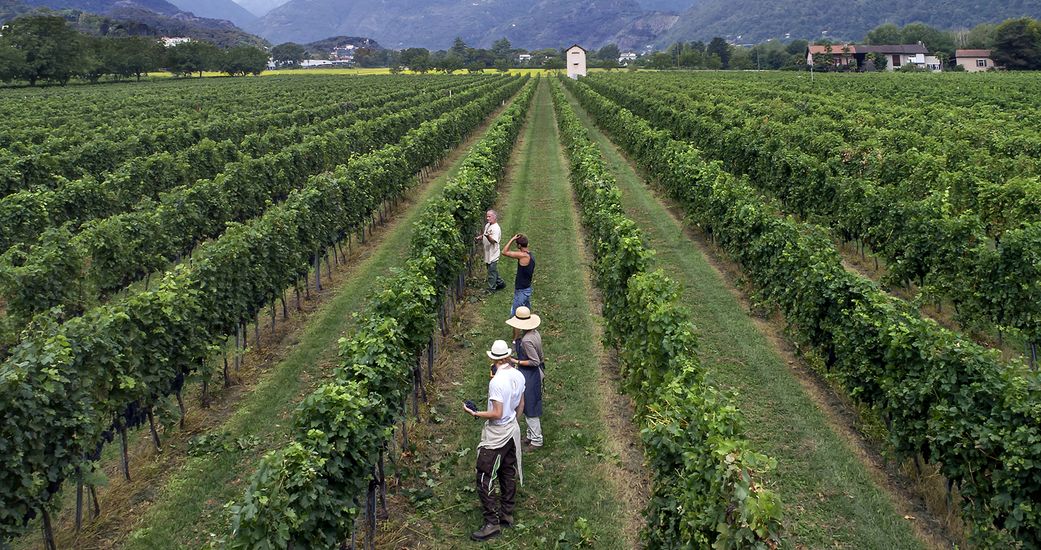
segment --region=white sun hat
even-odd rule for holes
[[[500,360],[512,355],[512,350],[508,346],[504,340],[497,340],[492,344],[491,350],[486,352],[489,358],[496,360]]]
[[[532,330],[540,326],[541,320],[538,315],[532,314],[529,308],[525,306],[519,306],[515,312],[515,316],[507,320],[506,323],[510,326],[522,330]]]

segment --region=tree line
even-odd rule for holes
[[[107,77],[113,80],[138,78],[163,68],[179,76],[188,76],[206,71],[222,72],[231,75],[260,74],[267,66],[269,55],[263,48],[246,45],[223,49],[209,42],[193,40],[166,47],[154,37],[138,36],[98,36],[82,33],[71,27],[64,18],[53,16],[29,16],[14,20],[0,29],[0,82],[25,82],[32,86],[42,82],[64,85],[74,78],[96,83]]]
[[[432,51],[426,48],[406,48],[399,51],[356,48],[353,62],[360,67],[388,67],[394,72],[408,70],[421,73],[434,72],[452,72],[462,70],[474,72],[497,69],[503,71],[514,68],[565,69],[564,51],[554,48],[531,50],[513,47],[507,38],[498,39],[489,49],[471,47],[461,38],[456,38],[450,48]],[[305,59],[324,59],[328,52],[317,52],[307,46],[289,42],[277,45],[271,51],[273,63],[281,67],[297,67]],[[620,50],[616,44],[609,44],[598,50],[589,54],[589,67],[613,68],[619,66]]]

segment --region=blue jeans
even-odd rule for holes
[[[529,287],[524,289],[515,289],[510,316],[510,317],[514,317],[517,307],[524,306],[531,308],[531,300],[532,288]]]

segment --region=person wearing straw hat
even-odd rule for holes
[[[464,410],[473,417],[485,419],[476,462],[476,483],[484,520],[484,526],[470,535],[473,540],[483,541],[501,534],[501,525],[512,526],[516,491],[516,477],[523,481],[521,458],[520,431],[517,417],[524,408],[525,378],[511,363],[512,351],[504,340],[496,340],[486,353],[494,363],[495,374],[489,382],[487,410],[477,411],[464,403]],[[493,493],[497,479],[500,491],[497,499]]]
[[[516,308],[515,315],[505,322],[514,329],[514,346],[517,357],[511,361],[525,378],[524,406],[523,411],[527,428],[525,441],[529,446],[526,450],[542,447],[544,443],[541,426],[543,382],[544,374],[544,357],[542,339],[538,330],[541,320],[539,316],[532,313],[528,307],[522,306]]]

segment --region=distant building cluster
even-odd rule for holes
[[[936,55],[931,55],[926,47],[920,43],[911,45],[862,45],[848,44],[812,45],[808,47],[807,56],[807,64],[813,66],[820,61],[822,56],[829,57],[833,66],[845,68],[858,68],[862,70],[873,70],[869,63],[874,64],[877,60],[884,59],[885,70],[892,71],[908,66],[912,66],[917,69],[938,72],[942,70],[942,62]]]
[[[330,53],[330,59],[336,61],[349,62],[353,62],[354,60],[356,48],[354,45],[350,44],[334,48]]]
[[[884,70],[893,71],[909,66],[919,70],[938,72],[943,71],[943,62],[938,56],[930,54],[927,48],[921,43],[908,45],[869,45],[849,44],[809,45],[806,56],[807,64],[811,67],[826,61],[834,67],[862,70],[874,70],[876,63],[884,64]],[[979,72],[998,68],[991,58],[991,50],[956,50],[955,63],[970,72]]]
[[[160,40],[163,45],[168,48],[181,44],[187,43],[193,41],[188,37],[161,37]]]

